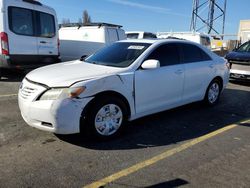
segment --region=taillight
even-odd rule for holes
[[[8,37],[7,33],[3,32],[1,32],[0,36],[1,38],[1,42],[2,54],[7,55],[9,55],[9,48],[8,41]]]

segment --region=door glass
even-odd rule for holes
[[[24,35],[33,36],[34,34],[32,14],[32,11],[27,9],[12,7],[10,7],[9,10],[9,24],[10,30],[17,34]]]
[[[194,62],[207,61],[212,59],[202,50],[198,47],[194,45],[188,44],[181,44],[181,46],[183,54],[183,62],[186,63],[192,63]]]
[[[179,64],[179,55],[178,50],[176,45],[172,44],[166,44],[159,47],[150,54],[147,59],[152,59],[159,60],[160,62],[160,66],[166,66]]]
[[[55,36],[55,25],[54,16],[53,16],[49,14],[44,13],[40,13],[40,37],[44,37],[51,38]]]

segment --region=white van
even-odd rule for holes
[[[157,38],[164,38],[173,37],[187,40],[195,42],[200,44],[208,48],[209,49],[211,49],[211,43],[209,35],[203,33],[193,32],[158,32],[157,34]]]
[[[117,41],[126,39],[125,33],[123,29],[121,29],[122,26],[112,24],[104,23],[91,23],[87,25],[71,24],[62,25],[59,31],[60,49],[60,53],[62,61],[68,61],[78,59],[83,56],[87,56],[92,54],[103,47],[111,44]]]
[[[129,31],[125,32],[127,39],[148,39],[157,38],[156,34],[151,32],[137,31]]]
[[[41,2],[30,0],[0,0],[0,41],[1,39],[0,46],[0,70],[3,70],[5,68],[10,68],[29,69],[39,67],[39,66],[51,64],[59,61],[58,38],[58,29],[56,13],[53,9],[40,3]]]

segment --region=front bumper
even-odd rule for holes
[[[82,112],[84,108],[92,98],[74,99],[67,99],[59,100],[51,101],[53,100],[41,101],[27,101],[23,100],[19,94],[18,101],[19,107],[23,118],[27,124],[38,129],[51,132],[58,134],[71,134],[80,132],[80,120]]]
[[[231,69],[230,72],[230,78],[242,80],[250,80],[250,71],[240,70],[235,69]]]
[[[86,106],[94,97],[88,97],[80,99],[64,98],[60,98],[56,100],[37,100],[41,94],[45,92],[48,88],[44,85],[32,82],[26,79],[24,79],[20,87],[18,95],[18,102],[21,114],[26,123],[31,126],[42,130],[51,132],[59,134],[71,134],[80,132],[80,121],[81,115],[83,110]]]

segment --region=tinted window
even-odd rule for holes
[[[134,43],[123,42],[119,43],[115,43],[109,46],[102,49],[96,53],[85,60],[88,63],[90,63],[102,65],[117,67],[126,67],[130,65],[148,48],[151,44],[145,43]]]
[[[202,50],[198,47],[194,45],[188,44],[181,44],[182,51],[183,55],[182,60],[184,63],[189,63],[201,61],[207,61],[212,59]]]
[[[17,34],[25,35],[29,35],[30,36],[34,35],[33,17],[33,12],[30,10],[21,8],[17,8],[11,7],[9,10],[9,24],[10,30]]]
[[[155,34],[151,33],[144,33],[143,39],[144,38],[146,39],[151,38],[157,38]]]
[[[130,34],[126,34],[127,38],[130,39],[138,39],[139,34],[137,33],[132,33]]]
[[[148,57],[147,59],[153,59],[158,60],[160,61],[160,65],[163,66],[174,65],[179,63],[179,54],[177,46],[173,44],[166,44],[164,45],[163,45],[154,50]]]
[[[55,25],[54,16],[53,16],[49,14],[43,13],[39,13],[40,17],[40,36],[43,37],[51,37],[55,36]]]

